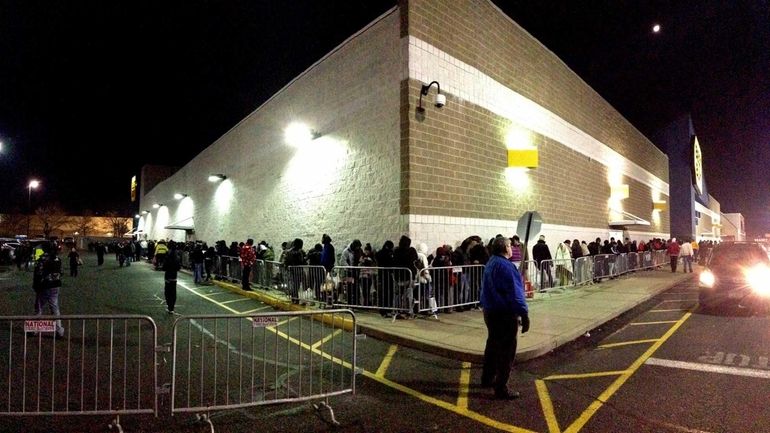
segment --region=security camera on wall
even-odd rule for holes
[[[439,93],[439,94],[436,95],[435,106],[438,108],[442,108],[446,103],[446,99],[445,95]]]

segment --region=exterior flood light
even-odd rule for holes
[[[161,207],[162,205],[163,204],[155,203],[152,205],[153,209],[157,209]]]
[[[142,215],[146,215],[149,214],[149,211],[145,210],[144,209],[141,213]]]
[[[284,134],[286,143],[294,147],[301,147],[322,136],[318,132],[313,130],[308,126],[299,122],[293,122],[285,129]]]
[[[216,182],[224,180],[227,178],[225,175],[221,174],[212,174],[208,176],[208,181],[211,182]]]
[[[629,186],[626,184],[622,184],[620,185],[616,185],[611,187],[611,198],[620,200],[625,199],[629,197]]]
[[[174,194],[174,199],[179,200],[180,200],[188,196],[187,194],[177,193]]]
[[[421,87],[419,103],[417,108],[418,112],[424,112],[425,110],[422,104],[422,97],[427,96],[430,89],[433,84],[435,84],[437,88],[437,95],[435,101],[435,105],[437,108],[441,108],[446,105],[446,99],[445,95],[441,94],[440,89],[440,84],[436,81],[432,81],[430,84],[424,85]]]

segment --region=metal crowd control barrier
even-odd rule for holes
[[[336,307],[351,307],[387,311],[393,314],[400,313],[412,313],[415,308],[415,289],[413,276],[411,270],[406,268],[358,267],[337,266],[332,269],[332,278],[331,291],[325,295],[331,297],[331,304]]]
[[[539,282],[538,286],[540,292],[547,292],[564,289],[573,285],[573,266],[572,259],[556,259],[554,260],[541,260],[540,265]]]
[[[322,266],[314,266],[304,265],[302,266],[289,266],[286,270],[286,280],[290,297],[294,300],[305,302],[320,304],[328,304],[330,292],[325,285],[326,281],[326,269]]]
[[[590,256],[585,256],[573,260],[573,268],[574,274],[573,281],[574,285],[589,284],[593,282],[594,277],[593,273],[594,269],[593,258]]]
[[[91,415],[158,414],[157,363],[157,326],[150,317],[135,315],[69,315],[65,316],[12,316],[0,317],[0,347],[7,347],[7,354],[0,357],[0,390],[8,390],[0,394],[0,415],[28,416],[33,415]],[[56,321],[61,321],[65,334],[59,337],[56,331]]]
[[[288,295],[290,295],[287,282],[285,267],[282,263],[275,261],[268,261],[258,260],[255,268],[257,271],[252,280],[256,285],[264,289],[278,290]]]
[[[418,291],[418,312],[433,312],[455,308],[460,309],[477,305],[480,300],[481,284],[485,265],[470,265],[427,268],[425,271],[429,272],[430,282],[424,275],[421,279],[419,272],[417,281]]]
[[[327,399],[332,396],[355,392],[356,350],[356,319],[352,311],[345,309],[318,311],[284,312],[250,315],[198,315],[179,318],[173,324],[171,414],[231,409],[279,403],[291,403],[317,399]],[[340,333],[334,327],[344,327],[353,331]]]

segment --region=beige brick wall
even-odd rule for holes
[[[606,228],[609,216],[608,205],[609,194],[608,167],[543,135],[532,133],[533,142],[539,150],[540,167],[527,173],[531,185],[525,191],[517,191],[509,185],[504,173],[507,163],[505,133],[512,121],[445,91],[448,103],[441,110],[432,106],[435,88],[425,100],[426,113],[422,115],[416,111],[421,81],[406,78],[402,83],[401,110],[402,148],[402,213],[414,215],[435,215],[495,220],[516,220],[525,210],[538,210],[547,223],[575,227]],[[562,62],[485,0],[437,1],[411,0],[402,13],[402,21],[408,25],[408,33],[477,68],[495,80],[546,108],[666,182],[668,178],[668,159],[605,101],[565,66]],[[633,226],[632,231],[667,234],[669,227],[668,210],[655,216],[652,212],[653,194],[649,186],[626,176],[621,181],[629,185],[630,197],[622,202],[623,210],[651,222],[651,227]]]
[[[609,215],[607,209],[610,192],[607,167],[555,141],[532,132],[533,141],[539,151],[540,167],[527,172],[531,185],[523,192],[518,192],[508,184],[504,174],[507,163],[507,151],[504,141],[504,133],[510,121],[468,102],[449,97],[447,105],[440,110],[429,106],[424,117],[416,114],[416,102],[421,83],[408,79],[409,104],[402,107],[402,116],[412,116],[408,133],[402,140],[402,168],[409,183],[409,188],[402,188],[402,197],[408,197],[403,205],[405,213],[414,214],[507,220],[516,219],[526,210],[538,210],[547,223],[583,227],[606,227]],[[652,220],[652,193],[649,187],[625,176],[622,181],[629,185],[629,198],[623,201],[623,210],[647,220]],[[668,232],[668,212],[663,212],[659,223],[639,231]]]
[[[551,52],[501,12],[489,0],[411,0],[407,2],[402,0],[401,7],[408,6],[408,11],[402,11],[402,20],[408,23],[408,33],[437,47],[462,61],[473,65],[492,78],[551,111],[638,164],[664,181],[668,182],[668,164],[666,156],[661,152],[617,111]]]

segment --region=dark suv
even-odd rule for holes
[[[718,305],[729,304],[754,308],[767,311],[770,304],[770,259],[767,251],[757,242],[723,242],[713,248],[706,264],[706,268],[700,273],[699,278],[700,287],[699,300],[701,307],[708,308]]]

